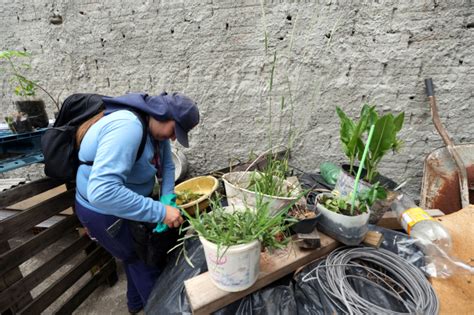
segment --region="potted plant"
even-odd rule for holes
[[[318,220],[321,214],[318,210],[316,206],[311,204],[306,203],[305,205],[295,204],[289,211],[287,215],[297,220],[296,224],[291,225],[291,230],[295,233],[307,234],[312,232],[316,226]]]
[[[360,161],[365,144],[363,136],[367,134],[371,125],[375,125],[375,129],[372,141],[370,145],[365,165],[366,169],[366,174],[364,178],[368,183],[373,183],[378,173],[378,166],[383,157],[391,150],[397,153],[403,142],[397,137],[398,133],[402,128],[404,120],[404,111],[395,116],[391,113],[379,116],[374,106],[369,106],[368,104],[364,104],[361,110],[359,121],[354,121],[347,116],[340,107],[335,107],[340,120],[340,139],[344,152],[349,159],[350,165],[349,173],[353,175],[356,160]]]
[[[370,106],[366,104],[361,109],[359,120],[354,121],[347,116],[341,108],[337,107],[336,110],[340,120],[340,138],[343,150],[349,160],[349,168],[348,172],[342,172],[336,185],[336,189],[343,195],[351,191],[354,185],[354,180],[353,175],[358,168],[355,164],[357,160],[360,162],[366,142],[366,136],[371,126],[374,125],[374,132],[373,137],[369,146],[365,163],[365,169],[363,168],[365,182],[361,182],[360,185],[366,189],[375,182],[378,174],[378,166],[384,156],[390,151],[397,152],[403,143],[397,136],[402,128],[404,120],[404,111],[395,116],[391,113],[389,113],[379,116],[374,106]],[[373,207],[377,210],[372,212],[370,222],[375,224],[388,208],[379,202]]]
[[[29,122],[28,117],[25,113],[18,112],[11,116],[7,116],[6,115],[5,120],[8,126],[13,133],[18,133],[29,132],[33,131],[33,128],[30,121]]]
[[[14,85],[13,92],[19,99],[15,101],[18,111],[26,114],[33,128],[43,128],[48,126],[49,122],[45,107],[44,100],[36,98],[37,87],[44,92],[52,99],[58,109],[59,109],[58,102],[41,86],[36,82],[27,78],[22,72],[30,68],[29,64],[21,62],[22,59],[30,56],[30,53],[22,51],[12,50],[7,50],[3,51],[0,51],[0,60],[5,61],[7,67],[0,70],[10,77],[9,82]]]
[[[334,190],[330,193],[322,193],[317,196],[317,207],[321,214],[318,224],[318,229],[346,245],[357,245],[363,240],[368,230],[368,225],[370,213],[370,208],[374,203],[377,200],[386,198],[386,192],[377,182],[368,189],[356,193],[352,192],[348,195],[341,195],[339,191]]]
[[[194,217],[183,211],[190,225],[185,230],[191,228],[196,232],[203,245],[206,261],[212,282],[219,288],[225,291],[234,292],[245,290],[254,284],[257,279],[259,271],[260,254],[263,247],[270,250],[285,247],[289,241],[287,230],[294,221],[286,216],[287,208],[270,218],[268,203],[259,203],[255,210],[247,207],[222,207],[219,200],[211,200],[211,212],[200,212],[197,207]],[[186,239],[194,236],[186,235]]]
[[[262,197],[264,202],[268,202],[270,209],[270,215],[274,215],[287,206],[297,201],[302,195],[301,191],[294,185],[285,179],[288,172],[288,160],[287,156],[280,160],[270,154],[267,158],[267,163],[262,171],[256,171],[230,172],[223,175],[222,179],[224,183],[228,204],[236,206],[247,206],[251,208],[255,208],[258,198]],[[259,160],[260,157],[255,160]]]

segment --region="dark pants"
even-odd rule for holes
[[[76,201],[76,213],[83,226],[87,228],[90,236],[96,239],[100,245],[108,251],[113,256],[123,261],[123,265],[127,276],[127,305],[130,310],[134,310],[139,309],[145,306],[149,295],[161,271],[156,267],[151,267],[147,265],[139,259],[135,252],[131,233],[130,232],[127,220],[123,220],[121,227],[117,231],[116,235],[113,237],[105,230],[110,226],[116,222],[119,218],[111,215],[104,215],[91,210],[83,206]]]

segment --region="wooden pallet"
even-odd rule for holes
[[[239,292],[226,292],[216,287],[212,282],[208,272],[204,273],[185,281],[185,286],[189,302],[194,314],[198,315],[205,314],[209,314],[251,293],[260,289],[320,257],[324,256],[339,246],[338,242],[320,232],[321,246],[319,249],[305,250],[299,248],[292,242],[285,251],[280,251],[270,255],[266,253],[262,254],[260,265],[260,273],[256,282],[253,286],[246,290]]]
[[[74,205],[75,189],[72,185],[63,186],[63,182],[45,178],[7,190],[0,193],[0,213],[2,217],[0,221],[0,314],[40,314],[44,311],[59,298],[67,300],[60,305],[55,306],[56,310],[47,311],[59,314],[71,314],[101,283],[108,283],[112,285],[117,280],[115,259],[103,249],[99,247],[86,235],[79,236],[72,240],[63,238],[81,226],[75,215],[59,215]],[[43,250],[61,239],[67,244],[65,248],[59,247],[49,248],[49,256],[39,260],[38,267],[27,274],[20,272],[19,266],[38,254],[43,254]],[[33,235],[26,234],[22,239],[21,243],[12,248],[10,242],[26,231],[46,223],[48,227]],[[97,271],[81,287],[78,281],[94,267]],[[57,278],[55,272],[67,265],[68,269]],[[62,294],[73,287],[75,291],[66,296]],[[37,293],[41,285],[44,289],[38,294],[30,294],[34,289]],[[84,249],[86,255],[82,254]]]

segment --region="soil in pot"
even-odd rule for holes
[[[288,213],[289,216],[296,218],[298,222],[291,226],[292,231],[296,233],[304,234],[311,233],[314,229],[321,214],[317,209],[318,208],[314,205],[307,204],[309,205],[303,206],[295,205]]]
[[[18,112],[22,112],[27,114],[32,126],[35,128],[44,128],[48,126],[49,122],[45,107],[43,100],[19,100],[15,102]]]

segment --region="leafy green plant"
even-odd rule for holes
[[[261,172],[252,172],[250,176],[250,182],[247,189],[259,194],[265,194],[271,196],[284,197],[288,197],[292,195],[293,189],[290,188],[284,183],[289,171],[288,160],[286,156],[282,159],[278,159],[271,154],[267,155],[267,162],[264,168]]]
[[[387,152],[390,150],[397,152],[401,146],[402,141],[396,137],[403,125],[404,117],[404,112],[394,116],[391,112],[380,117],[374,107],[364,104],[361,110],[359,121],[354,121],[347,116],[340,107],[335,107],[340,120],[340,138],[344,153],[349,158],[350,166],[350,173],[353,173],[355,161],[360,161],[365,144],[365,136],[373,123],[375,126],[375,131],[369,147],[368,155],[365,164],[367,170],[367,174],[364,179],[370,183],[372,183],[378,173],[377,169],[380,162]]]
[[[15,95],[22,97],[32,97],[36,96],[37,87],[38,88],[47,94],[51,99],[59,110],[59,101],[54,99],[51,94],[36,82],[36,81],[28,79],[22,72],[30,69],[31,67],[29,63],[21,62],[22,59],[32,56],[29,52],[14,50],[5,50],[0,52],[0,61],[5,61],[8,67],[4,68],[0,68],[0,71],[6,73],[7,76],[10,76],[9,82],[14,85],[13,91]]]
[[[191,202],[197,200],[204,195],[204,194],[193,192],[193,191],[189,189],[186,189],[180,192],[176,192],[177,197],[176,200],[177,205],[183,205]]]
[[[261,242],[262,247],[270,250],[283,248],[289,243],[289,227],[297,221],[293,218],[285,216],[292,205],[286,207],[281,210],[274,216],[270,216],[270,209],[268,203],[259,202],[255,210],[247,208],[237,211],[232,212],[227,210],[221,205],[220,198],[210,200],[211,212],[200,212],[197,207],[194,216],[190,215],[185,210],[183,213],[189,223],[188,227],[182,229],[183,232],[192,228],[197,233],[188,234],[180,240],[183,241],[173,248],[182,247],[185,259],[192,267],[192,264],[187,256],[183,245],[185,240],[196,236],[196,234],[217,245],[220,251],[223,255],[229,246],[244,244],[257,240]]]
[[[1,69],[11,75],[10,82],[16,84],[13,91],[14,91],[15,95],[22,96],[36,96],[36,83],[33,81],[26,78],[21,72],[27,70],[31,68],[28,63],[19,63],[18,60],[22,58],[30,57],[32,55],[28,52],[13,50],[7,50],[5,51],[0,51],[0,60],[4,60],[7,62],[10,72],[8,72],[4,69]]]
[[[332,191],[330,196],[326,195],[321,195],[319,202],[325,207],[329,210],[338,213],[351,216],[366,213],[371,206],[378,200],[384,200],[387,196],[387,192],[378,182],[374,184],[368,189],[365,189],[360,192],[356,194],[356,196],[354,204],[354,208],[352,208],[351,204],[353,196],[353,191],[349,195],[343,196],[337,191]]]

